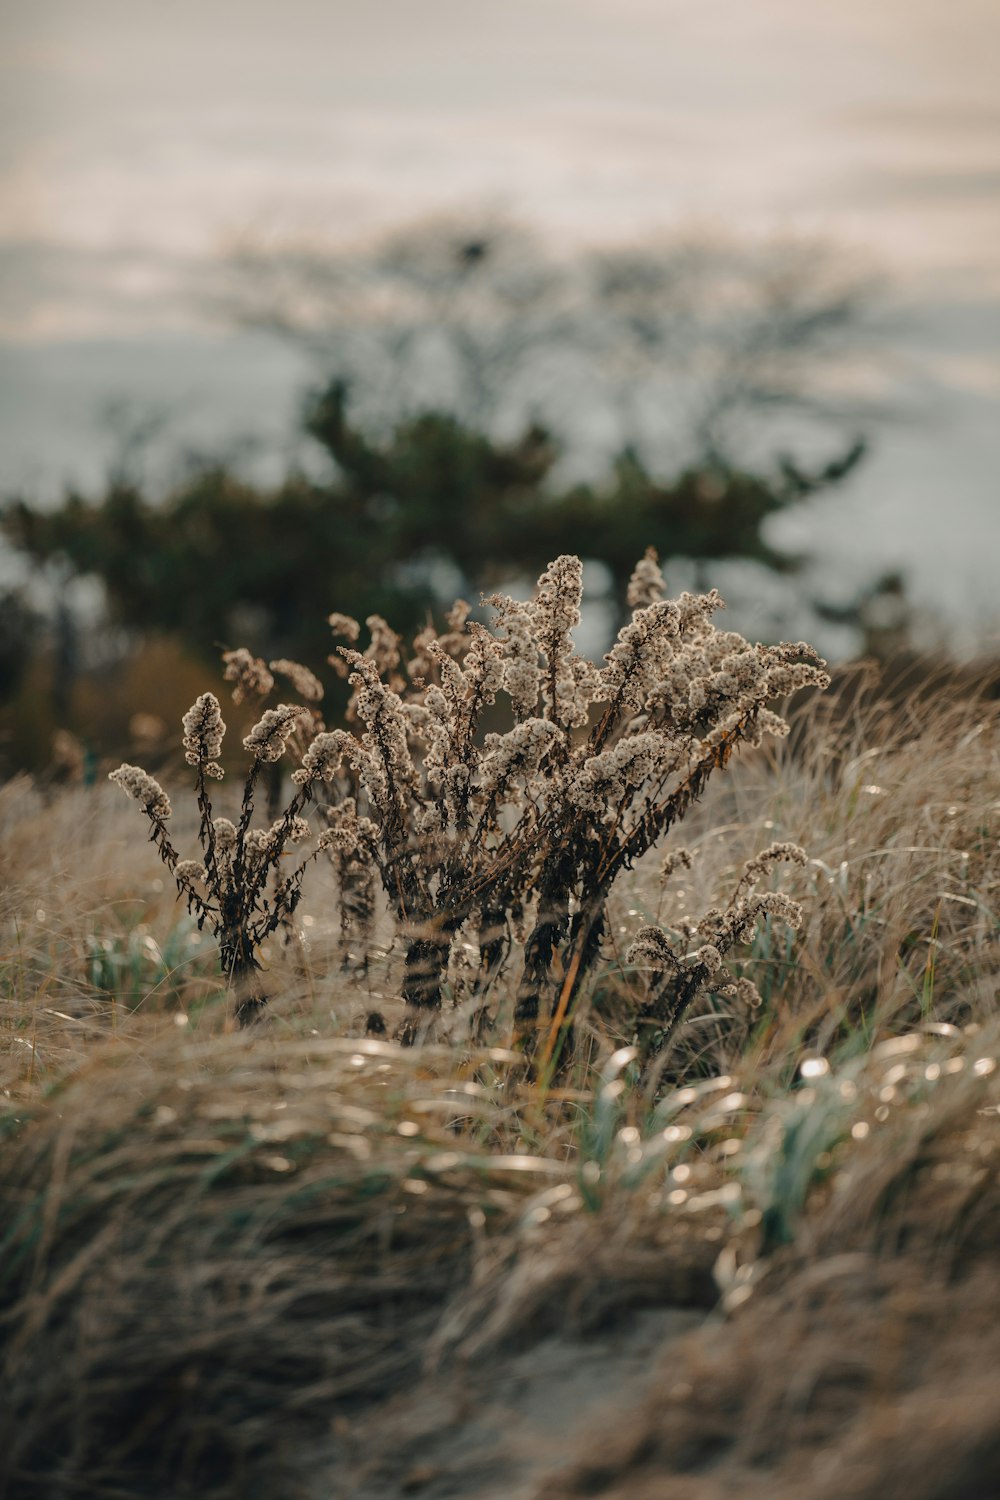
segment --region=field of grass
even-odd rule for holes
[[[370,951],[344,962],[334,882],[319,873],[295,913],[294,932],[268,939],[265,1019],[237,1029],[213,945],[185,913],[135,811],[112,786],[46,791],[21,778],[0,789],[0,1135],[1,1495],[12,1497],[514,1497],[718,1500],[723,1496],[981,1500],[1000,1493],[1000,1006],[1000,715],[994,702],[944,686],[896,693],[891,704],[855,681],[810,702],[778,748],[743,750],[684,818],[683,841],[698,857],[664,889],[652,855],[616,886],[603,955],[581,995],[572,1056],[554,1078],[537,1078],[503,1027],[474,1037],[448,991],[435,1040],[410,1048],[365,1033],[372,1010],[396,1025],[401,965],[388,916],[379,919]],[[722,902],[745,860],[778,839],[802,845],[810,860],[783,873],[781,887],[804,904],[800,931],[764,924],[739,963],[762,997],[756,1009],[711,995],[695,1004],[653,1068],[638,1066],[634,1044],[644,981],[623,955],[642,924]],[[178,832],[193,841],[197,816],[176,796]]]

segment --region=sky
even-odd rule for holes
[[[945,549],[950,597],[990,601],[983,555],[1000,551],[1000,11],[996,0],[646,0],[282,0],[4,0],[0,27],[0,486],[62,482],[75,461],[91,475],[103,454],[97,414],[118,391],[192,404],[211,433],[259,404],[278,431],[301,375],[286,352],[242,340],[208,310],[220,258],[235,242],[354,241],[419,214],[484,204],[529,222],[565,247],[703,227],[741,236],[812,235],[885,272],[913,315],[905,339],[906,386],[922,412],[913,430],[890,432],[844,508],[813,511],[804,523],[832,551],[856,549],[859,514],[885,557],[902,561],[929,585]],[[930,536],[932,552],[898,536],[900,519]]]

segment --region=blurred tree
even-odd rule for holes
[[[28,602],[22,589],[4,589],[0,594],[0,703],[6,702],[18,688],[30,663],[37,644],[39,630],[42,623],[37,611]]]
[[[266,331],[309,351],[323,380],[333,377],[352,387],[355,419],[368,430],[382,435],[408,416],[427,410],[447,411],[469,427],[491,431],[498,416],[510,418],[512,403],[523,426],[525,396],[532,403],[531,361],[578,342],[580,285],[545,254],[533,236],[506,222],[479,216],[471,219],[432,219],[407,225],[358,250],[332,254],[327,247],[245,245],[231,255],[222,311],[242,326]]]
[[[809,471],[787,459],[778,461],[769,471],[756,473],[720,462],[688,468],[669,482],[657,481],[634,452],[628,449],[618,457],[610,481],[598,487],[577,486],[540,509],[520,531],[523,564],[532,567],[562,549],[568,536],[579,554],[602,561],[611,570],[616,598],[621,604],[632,569],[646,547],[652,544],[663,558],[681,557],[704,563],[711,559],[744,559],[784,572],[795,570],[803,560],[775,550],[766,542],[762,529],[766,519],[795,501],[845,480],[865,455],[865,443],[859,439],[836,457]]]
[[[334,385],[310,403],[306,427],[336,461],[336,474],[326,483],[294,473],[275,489],[256,488],[224,466],[203,468],[160,499],[151,499],[132,483],[113,481],[106,494],[92,501],[72,493],[60,507],[41,511],[20,500],[5,506],[2,519],[7,538],[40,564],[60,560],[75,572],[102,580],[114,621],[140,631],[174,632],[209,653],[220,643],[247,643],[259,650],[321,659],[330,645],[324,617],[334,608],[363,617],[375,611],[406,627],[417,624],[436,597],[443,567],[445,592],[479,574],[481,558],[503,559],[503,516],[521,508],[521,492],[536,494],[557,452],[535,429],[513,444],[496,444],[443,415],[429,414],[404,424],[383,444],[373,444],[347,421],[344,389]]]
[[[538,418],[571,448],[603,432],[606,460],[627,445],[659,472],[675,473],[704,463],[759,463],[779,437],[784,447],[816,443],[833,430],[837,448],[878,410],[870,391],[863,397],[857,375],[858,354],[864,351],[868,380],[878,364],[880,293],[874,279],[822,244],[800,241],[741,242],[702,234],[559,257],[517,224],[482,213],[418,221],[357,249],[337,252],[315,245],[244,245],[231,256],[224,310],[240,324],[269,331],[311,352],[324,379],[332,374],[352,387],[354,419],[381,437],[403,418],[425,409],[447,410],[471,427],[494,435]]]
[[[622,598],[631,567],[650,543],[665,556],[753,558],[775,568],[794,565],[764,542],[760,526],[769,515],[811,491],[842,479],[862,455],[857,445],[812,473],[786,462],[763,474],[720,465],[687,470],[670,483],[655,480],[633,452],[622,453],[608,482],[561,489],[551,482],[560,448],[541,427],[530,426],[513,442],[496,441],[443,413],[429,412],[401,422],[385,439],[372,438],[350,420],[344,384],[336,381],[312,398],[304,426],[333,462],[329,480],[294,473],[275,489],[256,488],[224,466],[203,468],[161,499],[150,499],[134,484],[119,478],[95,501],[73,494],[58,508],[42,512],[21,501],[6,506],[1,519],[8,538],[38,563],[58,562],[103,581],[114,621],[140,631],[173,632],[209,653],[220,643],[320,660],[329,646],[324,619],[333,608],[360,616],[381,612],[398,627],[413,628],[434,605],[537,571],[553,556],[567,548],[607,563]]]
[[[308,347],[322,373],[302,423],[325,460],[268,487],[250,482],[235,459],[193,462],[164,494],[153,494],[144,454],[163,417],[123,407],[108,414],[120,448],[103,496],[72,495],[51,511],[12,501],[0,516],[7,538],[42,566],[53,563],[103,582],[112,621],[148,638],[170,633],[208,656],[222,643],[321,662],[330,645],[324,617],[334,608],[363,618],[376,611],[406,630],[457,595],[531,579],[555,554],[569,549],[608,566],[620,607],[634,561],[652,544],[665,559],[747,559],[783,571],[797,564],[766,541],[767,518],[805,496],[846,479],[865,452],[862,431],[875,409],[857,398],[853,365],[873,326],[873,286],[814,245],[743,245],[700,237],[557,257],[516,226],[480,216],[410,225],[356,252],[332,255],[323,247],[246,248],[232,260],[227,305],[230,316]],[[72,660],[53,661],[53,692],[67,702]]]

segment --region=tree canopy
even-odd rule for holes
[[[762,473],[716,462],[693,466],[667,481],[656,478],[635,451],[624,450],[603,482],[560,487],[553,479],[560,446],[545,429],[532,424],[509,443],[487,436],[447,412],[430,411],[402,420],[384,437],[374,437],[351,419],[346,386],[335,380],[311,398],[304,425],[330,460],[326,479],[295,471],[273,488],[254,485],[226,464],[207,465],[156,499],[122,474],[96,499],[71,493],[58,508],[43,512],[20,500],[6,505],[2,520],[8,539],[39,563],[58,561],[75,573],[102,580],[113,620],[132,629],[173,632],[207,653],[223,642],[320,660],[328,647],[324,618],[334,608],[363,618],[376,611],[403,627],[413,627],[457,590],[470,594],[533,574],[559,551],[570,550],[606,563],[621,597],[633,563],[650,544],[666,558],[749,558],[778,569],[795,565],[765,542],[761,528],[767,517],[818,488],[839,482],[859,460],[864,448],[857,442],[809,473],[787,460]]]

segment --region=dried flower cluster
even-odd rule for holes
[[[476,936],[481,960],[473,987],[485,1003],[502,952],[520,955],[514,1032],[526,1047],[535,1047],[540,1027],[547,1028],[546,1048],[572,1014],[583,981],[600,956],[608,899],[618,876],[667,835],[737,746],[787,729],[768,704],[805,685],[826,686],[825,666],[805,643],[757,647],[711,623],[722,602],[716,592],[663,601],[663,579],[655,555],[646,554],[629,586],[633,612],[599,669],[578,654],[572,636],[580,618],[582,569],[578,558],[559,557],[545,570],[531,602],[495,596],[493,630],[468,619],[465,605],[450,620],[446,636],[419,635],[406,682],[399,677],[398,643],[374,617],[368,650],[339,649],[354,692],[351,709],[363,732],[352,742],[323,738],[315,753],[327,765],[324,781],[345,780],[352,807],[364,813],[365,829],[353,845],[352,858],[368,865],[383,887],[405,943],[401,992],[410,1007],[403,1037],[418,1036],[439,1008],[454,945]],[[777,894],[752,895],[757,870],[748,870],[726,916],[729,925],[705,931],[698,962],[689,961],[680,1014],[698,988],[726,983],[722,957],[764,917],[794,915]],[[507,730],[488,729],[506,697],[514,721]],[[789,853],[775,849],[762,856],[764,869]]]
[[[130,797],[138,801],[152,822],[161,823],[170,817],[172,809],[166,793],[157,781],[142,769],[126,763],[110,774],[109,779],[116,784]]]
[[[653,1029],[661,1045],[673,1033],[693,997],[702,990],[733,998],[753,1008],[761,1000],[752,982],[744,976],[732,981],[723,968],[724,959],[736,947],[751,941],[761,920],[769,916],[796,930],[802,923],[801,905],[781,891],[756,892],[757,883],[779,862],[807,864],[806,852],[791,842],[776,842],[746,863],[726,909],[710,908],[698,922],[681,922],[674,937],[655,925],[643,927],[637,933],[627,953],[628,962],[651,970],[648,996],[640,1019]],[[680,867],[690,867],[692,857],[686,849],[664,859],[664,878]],[[689,946],[697,939],[702,940],[697,948]]]
[[[238,704],[248,699],[267,696],[274,687],[274,679],[266,664],[243,647],[223,653],[224,671],[224,680],[235,684],[232,693],[233,701]]]
[[[294,689],[303,698],[310,702],[319,702],[324,697],[324,690],[321,682],[309,669],[297,662],[283,658],[269,662],[270,671],[286,678]]]
[[[243,747],[256,759],[268,762],[276,762],[282,757],[295,730],[304,716],[300,705],[279,704],[276,708],[265,710],[261,718],[243,739]]]
[[[258,916],[268,873],[286,845],[305,836],[310,804],[323,824],[315,852],[328,852],[341,875],[342,923],[371,918],[376,883],[381,886],[402,940],[403,1040],[416,1040],[434,1021],[461,933],[462,965],[481,1013],[502,965],[514,954],[519,967],[513,1023],[516,1041],[548,1062],[566,1044],[582,984],[601,956],[608,901],[618,876],[668,836],[736,748],[788,730],[769,704],[804,686],[827,686],[824,664],[805,643],[760,646],[712,624],[723,603],[716,592],[667,600],[656,554],[646,553],[629,585],[630,616],[599,668],[578,653],[572,635],[581,618],[582,564],[562,555],[544,571],[531,602],[494,596],[492,630],[472,619],[464,602],[452,611],[445,634],[422,630],[406,663],[399,638],[379,615],[368,618],[369,645],[360,651],[358,623],[341,614],[329,617],[333,632],[348,641],[329,659],[353,689],[347,715],[359,732],[325,728],[315,708],[284,704],[266,710],[242,742],[253,759],[238,826],[212,818],[205,780],[217,774],[223,724],[213,695],[203,694],[184,720],[186,758],[197,767],[202,824],[203,879],[188,860],[171,865],[186,894],[214,920],[231,967],[238,942],[248,953],[297,901],[304,865],[278,887],[264,916]],[[796,925],[799,908],[781,893],[755,889],[777,862],[805,858],[793,845],[775,844],[746,867],[728,905],[674,936],[649,927],[638,934],[630,960],[652,970],[645,1018],[664,1035],[677,1024],[695,994],[706,987],[753,1001],[750,982],[728,978],[724,960],[767,916]],[[270,691],[274,672],[284,675],[310,704],[318,702],[321,686],[308,670],[280,659],[266,668],[244,651],[224,657],[235,696]],[[300,758],[288,807],[268,830],[250,830],[254,784],[261,765],[276,762],[290,749]],[[156,794],[131,767],[114,774],[162,830]],[[663,877],[691,861],[686,850],[667,851]],[[193,890],[201,877],[211,906]]]
[[[224,778],[219,762],[225,730],[219,702],[212,693],[202,694],[183,717],[185,761],[197,771],[196,792],[201,819],[199,834],[202,859],[181,858],[169,839],[165,824],[171,813],[170,803],[159,784],[143,770],[126,764],[110,774],[110,779],[141,804],[151,824],[151,838],[201,927],[207,922],[218,940],[223,970],[236,990],[240,1020],[250,1019],[266,1001],[255,978],[260,968],[257,953],[264,939],[291,916],[299,902],[307,859],[286,875],[277,873],[285,848],[310,837],[312,830],[302,813],[317,775],[307,770],[283,815],[266,828],[252,827],[255,788],[263,766],[280,758],[306,710],[285,704],[266,712],[242,742],[252,758],[244,784],[239,821],[214,815],[208,782]],[[260,675],[230,672],[235,657],[244,668],[249,653],[227,653],[227,676],[236,682],[234,697],[246,697],[248,679],[261,684]]]
[[[183,743],[185,750],[185,761],[191,766],[203,766],[205,773],[213,779],[222,779],[223,773],[215,758],[221,755],[221,748],[226,728],[218,701],[210,692],[201,695],[183,717]]]

